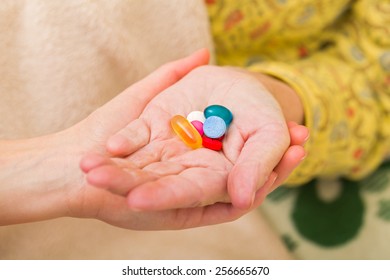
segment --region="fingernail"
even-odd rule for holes
[[[271,178],[271,185],[270,183],[271,187],[275,182],[278,177],[278,175],[274,170],[271,175],[273,178]]]
[[[308,134],[306,138],[304,140],[304,145],[310,138],[310,134]]]
[[[273,179],[272,178],[272,183],[270,183],[269,188],[267,191],[267,195],[268,195],[275,190],[278,186],[276,184],[274,187],[274,184],[276,181],[278,177],[278,176],[275,172],[275,175]]]
[[[251,199],[251,207],[253,205],[255,200],[256,194],[257,193],[253,193]]]
[[[260,188],[266,189],[265,190],[265,192],[269,192],[267,191],[272,187],[276,180],[278,176],[274,171],[270,174],[271,175],[267,177],[265,182]]]

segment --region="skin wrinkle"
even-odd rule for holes
[[[223,102],[223,100],[227,100],[231,99],[228,96],[229,94],[233,92],[233,96],[238,95],[240,94],[234,91],[237,91],[233,89],[242,87],[239,85],[244,84],[244,88],[245,87],[248,80],[254,81],[257,80],[253,78],[248,76],[244,76],[244,73],[242,76],[238,77],[235,76],[228,89],[226,90],[222,99]],[[256,81],[261,87],[260,87],[263,91],[267,91],[266,90],[265,88],[261,86],[261,84]]]
[[[161,104],[155,104],[159,102],[153,102],[152,104],[148,105],[146,109],[144,111],[146,115],[155,115],[155,110],[161,111],[167,115],[167,119],[169,119],[173,117],[171,111],[170,113],[171,107],[170,109],[171,102],[167,101],[169,102],[161,102]],[[177,92],[188,99],[186,101],[186,104],[191,104],[193,103],[185,93],[185,92],[180,86],[174,85],[170,89],[170,90],[175,92],[175,95]],[[162,97],[158,96],[153,99],[157,101]],[[163,93],[165,94],[162,93],[165,99],[166,94],[172,94],[168,92]]]
[[[243,214],[244,213],[235,213],[234,218],[231,213],[236,210],[233,208],[231,203],[218,202],[213,205],[207,206],[203,208],[202,209],[202,216],[201,220],[203,220],[203,216],[207,216],[207,213],[210,207],[210,206],[221,205],[223,204],[224,205],[228,204],[230,206],[227,208],[225,208],[225,212],[226,211],[229,213],[225,215],[230,217],[229,221],[233,221],[232,222],[240,218]],[[210,224],[213,224],[213,221],[210,221]],[[216,217],[216,220],[220,219],[218,218],[220,217]]]
[[[157,174],[157,173],[146,170],[142,169],[144,170],[135,169],[131,170],[128,169],[127,174],[128,175],[132,177],[132,178],[128,179],[134,181],[135,178],[142,177],[142,175],[143,175],[148,177],[146,182],[154,182],[161,178],[161,175]],[[145,183],[145,180],[143,180],[143,181],[134,186],[126,192],[125,193],[121,193],[122,196],[126,196],[135,188]],[[138,175],[136,176],[134,175],[138,173]],[[139,173],[141,173],[140,176],[139,175],[138,177]],[[146,173],[145,175],[143,174]]]
[[[204,197],[206,196],[203,190],[204,189],[200,187],[198,181],[196,181],[196,188],[199,192],[197,193],[201,193],[198,196],[194,201],[204,201]],[[199,167],[193,167],[193,168],[185,170],[180,173],[180,175],[184,175],[182,178],[186,181],[194,183],[194,181],[189,179],[190,178],[185,177],[185,173],[186,173],[192,169],[199,169]],[[199,203],[195,203],[190,206],[191,207],[199,207],[209,204],[206,202],[205,204]],[[228,199],[225,196],[224,200]],[[224,175],[225,174],[221,174],[223,178]],[[222,173],[221,171],[220,173]]]
[[[122,169],[126,170],[127,169],[131,169],[138,168],[138,166],[134,163],[133,162],[123,158],[116,158],[112,160],[115,161],[121,165],[123,165]]]
[[[275,127],[271,124],[266,124],[261,127],[257,129],[253,132],[248,135],[248,139],[245,140],[245,144],[247,144],[251,142],[251,141],[255,141],[251,136],[251,134],[255,134],[253,135],[260,133],[259,131],[264,129],[264,130],[268,131],[268,127]],[[278,159],[280,162],[280,158],[281,159],[283,155],[280,155],[279,159]],[[290,143],[285,143],[286,147],[288,147],[288,144]],[[244,144],[243,149],[245,146]],[[276,144],[275,146],[277,146]]]
[[[141,122],[141,123],[145,129],[145,130],[147,134],[146,141],[141,144],[142,146],[143,147],[147,145],[151,140],[151,131],[150,126],[148,126],[147,122],[143,118],[139,118],[139,119],[135,121]],[[129,141],[131,141],[130,138]]]
[[[198,193],[196,196],[197,198],[201,197],[201,199],[205,195],[202,188],[198,185],[195,182],[196,189]],[[173,189],[169,189],[171,193],[167,196],[173,197],[177,197],[176,198],[177,201],[179,197],[180,199],[180,195],[174,190],[180,190],[180,188],[179,187],[172,190]],[[182,184],[186,185],[188,182],[193,184],[193,181],[184,176],[185,177],[179,178],[185,182]],[[180,173],[180,174],[184,174],[188,172],[190,170],[185,170],[181,172]],[[165,183],[159,182],[156,183],[158,184],[166,184],[166,181],[163,182]],[[194,203],[193,207],[197,207],[201,205],[195,204]],[[165,178],[169,180],[172,177],[173,176],[169,176]],[[199,169],[199,167],[190,168],[193,170],[194,169]],[[222,173],[222,177],[224,176],[223,173],[224,172],[219,172],[220,174]],[[197,201],[199,201],[199,199],[194,200]]]
[[[153,173],[159,176],[165,175],[167,174],[171,175],[178,174],[184,169],[184,166],[182,164],[174,162],[153,162],[144,168],[143,170],[149,171],[149,169],[152,170],[157,170],[153,172]],[[169,167],[173,166],[175,168],[169,168],[170,172],[167,172],[166,170],[167,165]],[[160,167],[166,168],[162,170],[164,171],[162,172],[159,171],[163,168]],[[176,171],[171,171],[171,170],[175,170]]]
[[[178,164],[179,163],[182,166],[184,171],[187,169],[194,168],[209,168],[209,166],[205,164],[201,164],[197,163],[195,167],[194,164],[194,163],[190,161],[190,163],[186,163],[189,161],[185,158],[182,157],[184,156],[174,157],[165,157],[165,156],[161,159],[164,161],[166,160],[167,162],[172,161],[179,160]],[[215,172],[225,173],[230,171],[231,167],[230,168],[229,164],[225,164],[224,167],[224,169],[219,170],[215,170]],[[197,152],[201,153],[206,152],[211,152],[207,150],[202,150],[192,151],[196,153]],[[181,174],[182,171],[178,172],[180,173],[175,173],[177,174]],[[169,151],[165,151],[166,154]]]
[[[226,90],[224,90],[224,93],[222,97],[215,101],[211,102],[211,104],[224,104],[225,102],[223,101],[228,100],[229,100],[229,96],[228,96],[231,92],[234,87],[238,84],[239,84],[240,79],[236,77],[235,76],[232,82]],[[215,87],[214,92],[220,92],[222,91],[218,88],[216,88]]]
[[[197,193],[197,197],[203,198],[205,196],[204,191],[200,188],[198,183],[196,181],[195,186],[196,184]],[[190,205],[188,206],[191,207],[195,207],[193,208],[197,207],[202,206],[199,202],[198,204],[199,199],[195,199],[193,203]],[[188,179],[189,178],[184,177],[183,179],[186,181],[191,182],[189,183],[194,182]],[[185,171],[183,171],[179,174],[181,174],[185,173]]]
[[[178,159],[182,158],[181,163],[187,168],[194,167],[194,163],[193,159],[197,157],[193,156],[194,154],[201,153],[203,154],[206,153],[210,155],[215,152],[204,148],[203,148],[192,151],[190,160],[186,157],[188,154],[177,157]],[[196,163],[196,167],[208,168],[211,167],[207,164],[199,164],[197,161]],[[228,172],[229,170],[229,165],[227,164],[225,164],[223,168],[224,169],[219,170],[223,172]],[[225,162],[224,158],[220,159]],[[222,156],[219,154],[218,152],[218,156]],[[176,156],[175,158],[172,159],[176,159]],[[215,154],[211,155],[214,156],[214,155]],[[188,164],[186,163],[189,162]]]
[[[233,145],[228,146],[230,147],[228,154],[225,151],[223,152],[226,158],[230,163],[233,166],[238,158],[241,151],[245,144],[245,140],[242,135],[239,128],[234,124],[236,123],[232,123],[226,136],[226,142],[229,143],[232,138],[233,137],[237,137],[238,135],[240,141],[236,141],[232,140],[234,144],[234,142],[239,143],[243,143],[239,146],[235,145],[234,147],[238,147],[235,151],[231,151],[233,146]]]
[[[161,159],[161,149],[157,149],[160,153],[152,152],[149,151],[153,151],[154,147],[152,149],[150,146],[146,145],[146,146],[142,148],[136,153],[129,156],[124,160],[126,160],[138,163],[139,164],[136,164],[137,167],[142,169],[149,164],[148,163],[148,162],[153,161],[153,162],[158,161]],[[150,159],[146,161],[145,159]]]
[[[105,212],[100,211],[105,208],[106,202],[105,204],[106,199],[104,198],[107,196],[103,196],[101,200],[101,203],[99,203],[99,207],[96,208],[96,212],[95,213],[92,217],[92,218],[99,219],[99,218],[104,219],[104,215],[101,214]],[[112,195],[111,193],[110,195]]]
[[[177,193],[176,191],[180,189],[177,188],[169,188],[169,192],[170,192],[168,195],[165,191],[163,196],[168,197],[166,196],[175,198],[173,199],[177,201],[178,201],[180,197]],[[160,181],[156,181],[158,182],[155,185],[156,190],[161,188],[161,184],[164,184]],[[170,180],[173,175],[169,176],[166,176],[164,181]],[[179,178],[183,181],[187,181],[192,182],[187,179],[187,178],[183,177],[185,178]],[[198,190],[200,189],[198,188],[197,188]],[[165,182],[164,183],[165,185]]]
[[[110,195],[111,196],[112,194],[106,194],[102,196],[100,196],[100,201],[95,205],[98,205],[98,207],[94,207],[94,211],[90,211],[91,209],[88,211],[85,210],[89,208],[84,206],[89,203],[86,199],[82,199],[82,201],[80,204],[80,208],[81,212],[79,213],[88,213],[87,217],[91,218],[95,218],[97,219],[102,216],[101,213],[101,209],[103,209],[105,204],[106,199],[106,195]],[[89,191],[87,188],[83,188],[83,194],[84,194]],[[91,191],[95,191],[97,190],[93,190]],[[75,216],[78,217],[80,216]]]
[[[155,140],[165,140],[169,134],[170,130],[168,130],[152,129],[153,124],[151,123],[151,119],[148,120],[147,115],[148,117],[148,114],[158,115],[160,116],[161,114],[161,119],[170,119],[170,115],[171,115],[167,109],[155,104],[151,104],[147,109],[145,112],[146,116],[144,119],[141,115],[141,118],[147,123],[150,133],[149,142],[147,143],[150,143]],[[159,134],[155,134],[157,130],[161,132]],[[153,112],[151,113],[148,112]]]
[[[198,213],[197,217],[199,218],[195,220],[195,217],[191,217],[193,218],[190,220],[186,218],[186,215],[185,211],[175,211],[175,219],[178,221],[180,221],[180,224],[175,228],[178,229],[186,229],[191,228],[193,224],[198,224],[202,221],[204,216],[205,208],[201,207],[197,209],[199,213]]]

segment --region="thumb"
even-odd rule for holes
[[[289,138],[287,135],[283,137],[283,129],[275,129],[277,130],[262,131],[253,135],[246,141],[236,162],[228,177],[228,191],[233,205],[240,209],[248,209],[252,207],[254,196],[258,189],[271,179],[271,172],[279,162],[285,150],[287,150],[289,143]]]

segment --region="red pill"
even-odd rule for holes
[[[202,137],[202,143],[203,147],[213,150],[218,151],[222,150],[222,141],[221,141],[217,139],[213,139],[208,137],[204,135]]]

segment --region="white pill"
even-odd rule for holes
[[[193,121],[200,121],[200,122],[204,123],[205,119],[204,113],[201,111],[192,111],[192,112],[188,114],[187,119],[190,123]]]

